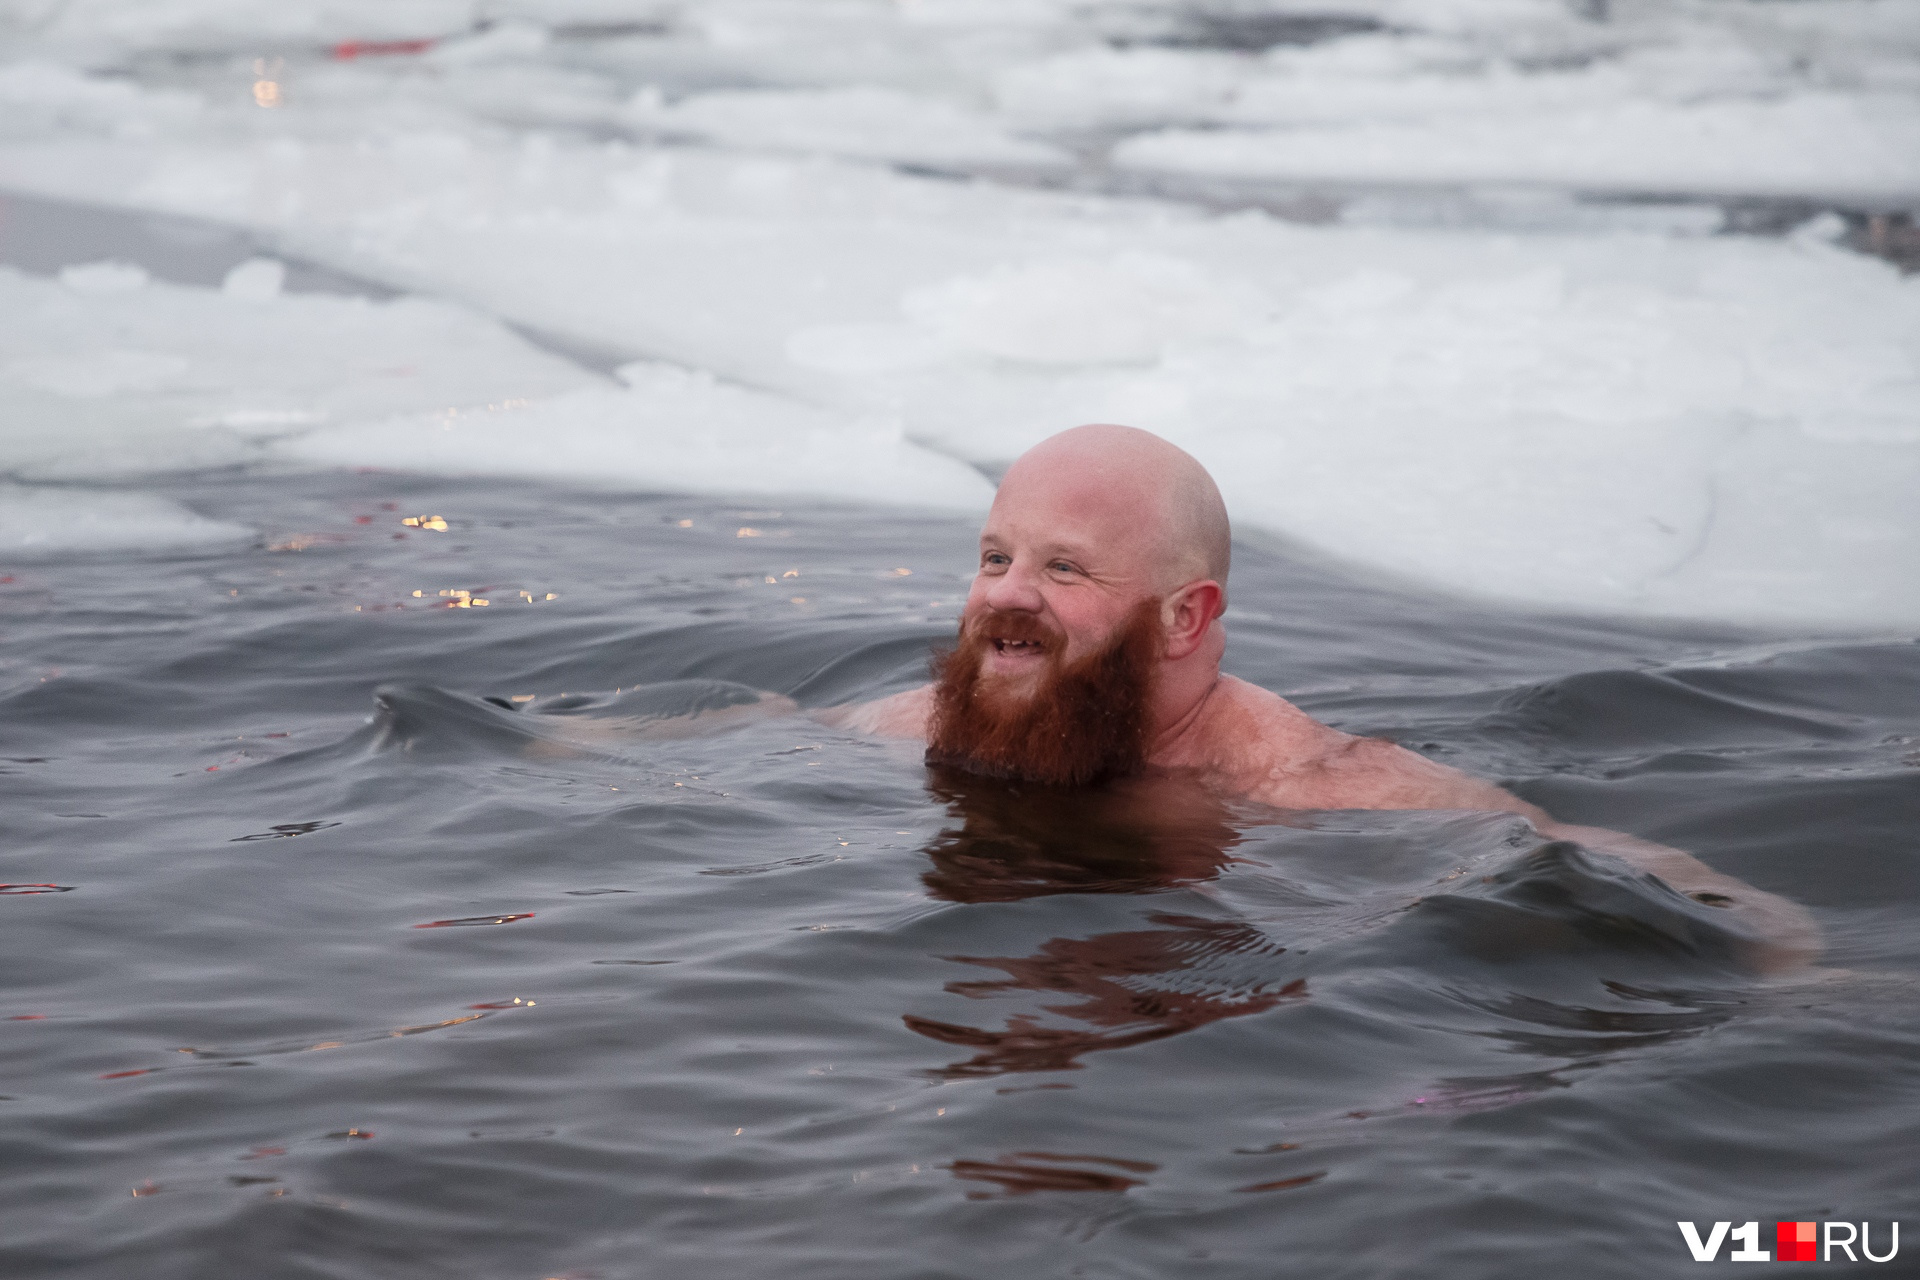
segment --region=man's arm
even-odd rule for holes
[[[1586,847],[1613,854],[1654,875],[1693,900],[1729,912],[1737,928],[1756,941],[1758,965],[1766,972],[1801,968],[1817,959],[1822,949],[1821,932],[1809,913],[1799,903],[1759,890],[1738,879],[1713,870],[1686,852],[1607,829],[1549,821],[1534,825],[1546,837],[1573,841]]]
[[[925,738],[932,704],[932,685],[925,685],[871,702],[824,709],[813,713],[815,718],[828,725],[881,737]]]
[[[1733,929],[1754,940],[1756,965],[1769,972],[1800,968],[1817,958],[1821,949],[1820,931],[1810,915],[1801,905],[1716,871],[1684,851],[1607,829],[1564,823],[1497,786],[1379,739],[1350,738],[1321,763],[1336,802],[1325,807],[1399,809],[1462,809],[1512,812],[1527,817],[1541,835],[1617,856],[1699,903],[1728,912]]]

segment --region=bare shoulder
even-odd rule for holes
[[[1329,809],[1482,809],[1537,814],[1537,810],[1493,784],[1431,760],[1392,742],[1349,734],[1322,723],[1277,694],[1231,677],[1223,677],[1216,695],[1223,700],[1214,715],[1214,764],[1224,783],[1254,799],[1282,807]]]
[[[1324,774],[1340,803],[1329,807],[1391,809],[1453,809],[1515,812],[1542,821],[1546,814],[1491,782],[1437,762],[1384,739],[1349,736],[1347,742],[1323,763]]]
[[[1255,738],[1289,737],[1300,731],[1325,728],[1285,699],[1269,690],[1233,676],[1220,675],[1203,705],[1198,738],[1210,748],[1227,741],[1245,741]]]
[[[1276,693],[1233,676],[1221,676],[1210,698],[1205,736],[1209,750],[1217,755],[1254,757],[1268,764],[1303,763],[1337,751],[1354,739],[1318,721]]]
[[[870,702],[828,709],[815,713],[817,718],[830,725],[880,737],[925,738],[932,705],[932,685],[925,685]]]
[[[1271,778],[1318,759],[1338,748],[1345,738],[1273,692],[1231,676],[1221,676],[1209,693],[1195,724],[1152,762],[1169,768],[1198,770],[1228,789],[1263,800]]]

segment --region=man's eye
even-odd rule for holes
[[[1065,561],[1055,561],[1048,567],[1055,572],[1068,573],[1075,572],[1074,566]]]
[[[1009,559],[1004,555],[1000,553],[988,553],[983,558],[983,563],[987,565],[1005,565],[1010,563]]]

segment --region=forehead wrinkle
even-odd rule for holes
[[[1037,533],[1017,526],[1027,522],[1019,521],[1013,529],[989,527],[982,532],[982,544],[992,542],[1025,544],[1022,549],[1032,550],[1048,556],[1060,555],[1079,560],[1096,558],[1103,541],[1097,536],[1086,536],[1073,531],[1060,531],[1057,526],[1048,527]]]
[[[1163,486],[1143,482],[1139,474],[1097,464],[1073,475],[1010,473],[993,506],[983,538],[1016,538],[1038,549],[1069,554],[1077,560],[1105,564],[1109,569],[1153,576],[1170,514]]]

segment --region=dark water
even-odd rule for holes
[[[263,541],[237,554],[0,565],[0,867],[5,995],[0,1024],[0,1276],[215,1278],[1621,1276],[1691,1274],[1675,1219],[1914,1219],[1919,1150],[1920,646],[1532,617],[1373,588],[1251,546],[1239,550],[1229,667],[1351,730],[1381,734],[1510,784],[1560,816],[1665,840],[1814,910],[1830,941],[1826,973],[1764,982],[1745,973],[1705,907],[1498,815],[1229,812],[1177,787],[1062,796],[927,775],[914,751],[763,713],[742,685],[821,706],[907,686],[958,612],[974,533],[966,522],[373,476],[183,479],[171,491],[204,512],[261,526]]]

